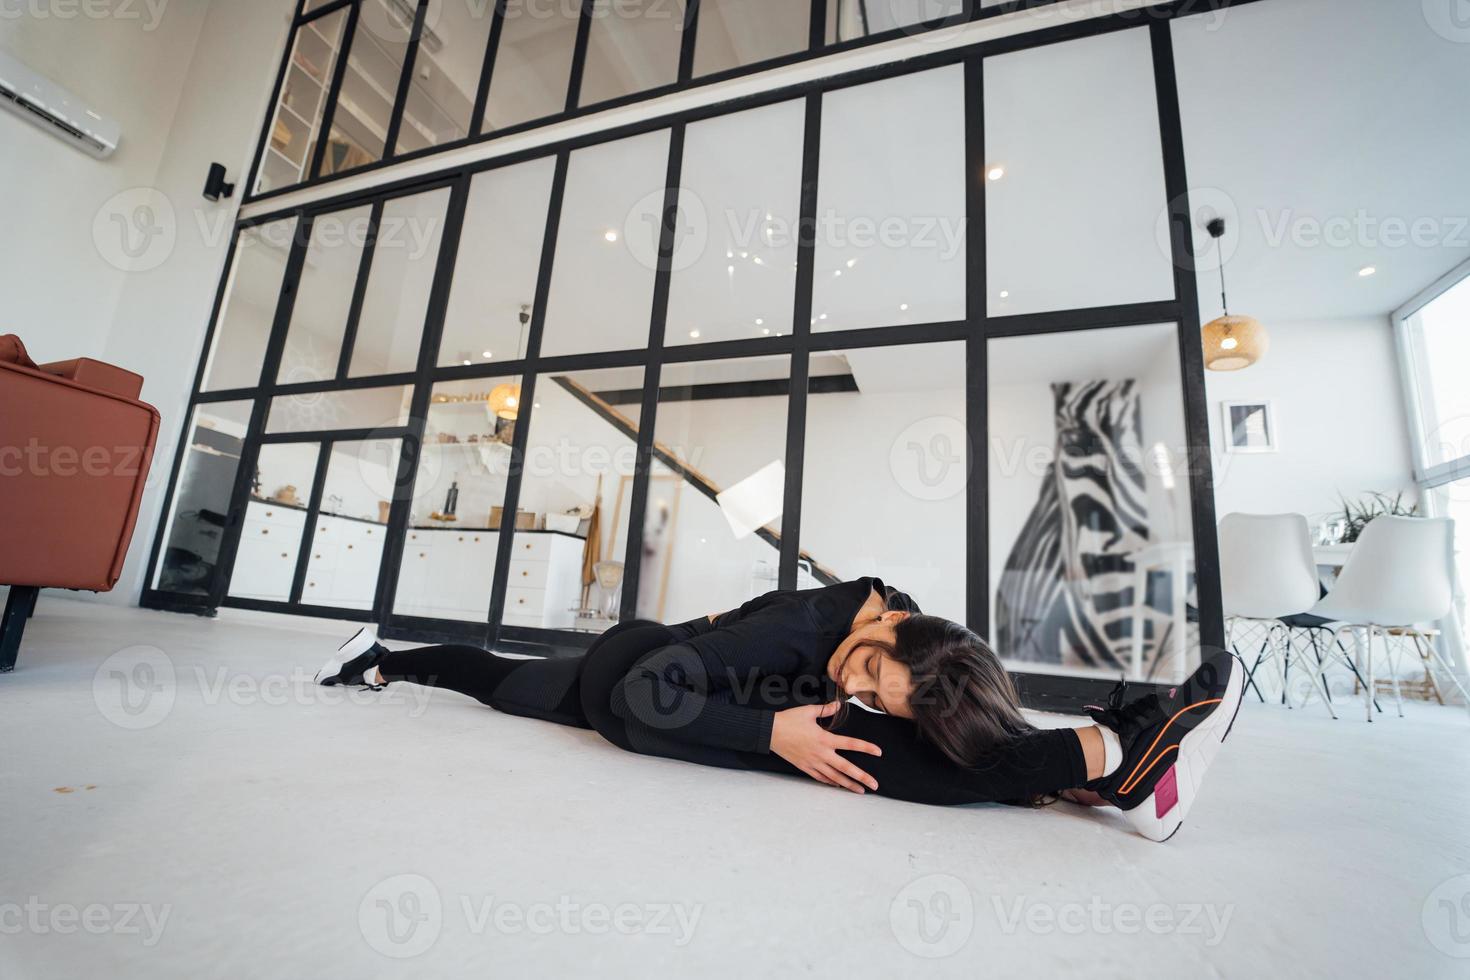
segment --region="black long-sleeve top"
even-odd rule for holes
[[[875,578],[867,577],[825,588],[767,593],[719,616],[711,623],[706,616],[670,628],[680,640],[642,656],[613,695],[613,711],[631,725],[656,730],[679,741],[737,751],[768,753],[775,712],[782,708],[831,700],[836,689],[826,674],[826,663],[851,630],[854,617],[875,590],[884,600],[887,608],[918,612],[913,600]]]

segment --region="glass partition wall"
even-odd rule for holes
[[[231,251],[144,602],[171,609],[233,606],[377,621],[389,636],[581,646],[616,621],[634,616],[678,621],[721,611],[775,588],[812,587],[872,574],[913,595],[926,611],[964,622],[988,638],[1034,700],[1059,691],[1094,693],[1102,679],[1174,682],[1222,637],[1197,305],[1187,259],[1191,232],[1167,25],[1106,20],[1034,47],[946,52],[823,84],[796,96],[768,95],[444,173],[421,184],[333,200],[244,221]],[[1087,159],[1063,151],[1080,133],[1092,148]],[[733,18],[738,5],[705,3],[706,13]],[[1099,161],[1110,176],[1098,203]],[[1108,88],[1088,84],[1107,65]]]
[[[286,48],[273,105],[247,195],[253,198],[439,149],[842,50],[1056,3],[1060,0],[302,0]]]

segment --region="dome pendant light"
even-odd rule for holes
[[[521,386],[515,383],[505,383],[496,386],[490,393],[487,399],[487,409],[493,416],[510,421],[517,421],[519,414]],[[522,338],[530,319],[530,304],[522,304],[519,316]],[[520,340],[518,338],[517,355],[518,360],[523,356]]]
[[[1263,326],[1255,318],[1229,314],[1224,277],[1224,255],[1220,253],[1221,296],[1224,315],[1202,327],[1202,339],[1205,367],[1210,370],[1223,372],[1241,370],[1254,364],[1266,354],[1269,348],[1269,338]],[[1219,241],[1226,232],[1225,219],[1217,217],[1208,222],[1207,229],[1220,251]]]

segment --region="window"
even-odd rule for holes
[[[336,377],[345,332],[366,243],[370,237],[372,207],[365,207],[319,216],[313,222],[302,274],[296,291],[289,330],[277,378],[283,384],[319,381]]]
[[[966,232],[963,67],[952,66],[839,90],[824,97],[811,327],[817,332],[900,324],[962,320],[966,314]]]
[[[702,0],[700,5],[693,69],[696,76],[708,75],[789,55],[807,49],[811,15],[808,3],[797,0]]]
[[[684,0],[594,0],[586,58],[578,105],[587,106],[671,85],[677,80],[684,12]]]
[[[539,272],[555,159],[550,157],[481,173],[472,180],[438,361],[441,366],[482,364],[491,361],[512,361],[525,355]]]
[[[668,153],[669,132],[661,131],[576,150],[571,154],[560,222],[541,354],[552,355],[644,348],[648,344]]]
[[[926,613],[966,622],[966,530],[967,444],[964,342],[844,350],[812,354],[807,412],[801,534],[803,588],[872,574],[915,597]]]
[[[562,113],[565,109],[579,20],[580,3],[538,3],[528,1],[507,3],[501,34],[489,83],[483,132],[490,132]]]
[[[1470,392],[1463,380],[1463,368],[1470,360],[1470,275],[1429,302],[1407,319],[1406,328],[1422,450],[1422,465],[1429,469],[1470,460]]]
[[[1188,616],[1194,564],[1184,408],[1176,325],[1161,324],[994,339],[988,342],[988,484],[991,639],[999,655],[1018,670],[1053,672],[1178,683],[1198,659],[1198,640]]]
[[[661,376],[648,507],[646,511],[637,606],[640,617],[677,623],[730,608],[778,587],[781,519],[784,504],[786,427],[790,390],[790,357],[780,356],[665,365]],[[602,392],[605,400],[636,409],[642,391]]]
[[[798,100],[690,124],[686,132],[665,344],[671,345],[744,339],[790,334],[794,299],[805,104]],[[759,141],[748,138],[753,131],[763,134]]]
[[[213,391],[256,386],[260,383],[263,363],[281,294],[285,272],[297,226],[295,218],[245,229],[237,235],[236,247],[222,304],[205,370],[202,390]]]
[[[173,500],[162,537],[163,544],[153,582],[154,589],[181,595],[208,596],[216,576],[233,491],[252,410],[250,401],[201,404],[194,409],[181,449],[183,456],[180,472],[173,488]]]
[[[266,139],[255,189],[258,194],[295,185],[310,177],[314,154],[319,138],[349,12],[345,7],[299,26],[288,56],[280,94]]]
[[[348,49],[347,64],[340,93],[331,116],[331,125],[319,174],[323,176],[351,171],[380,160],[390,148],[388,142],[398,88],[408,50],[413,21],[412,7],[392,0],[361,0],[359,18]]]
[[[495,2],[437,2],[429,4],[421,39],[416,55],[396,150],[400,156],[458,140],[468,135],[484,62],[486,46],[490,36]]]

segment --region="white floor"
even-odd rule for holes
[[[930,808],[850,795],[794,779],[711,770],[621,753],[591,734],[500,715],[465,699],[408,688],[349,697],[308,683],[337,626],[239,614],[214,621],[43,597],[15,672],[0,682],[0,978],[115,977],[629,976],[1162,976],[1466,977],[1470,953],[1470,875],[1470,807],[1470,719],[1463,710],[1411,704],[1408,718],[1375,722],[1248,705],[1190,822],[1167,846],[1130,836],[1116,817],[1061,804],[1038,813],[998,807]]]

